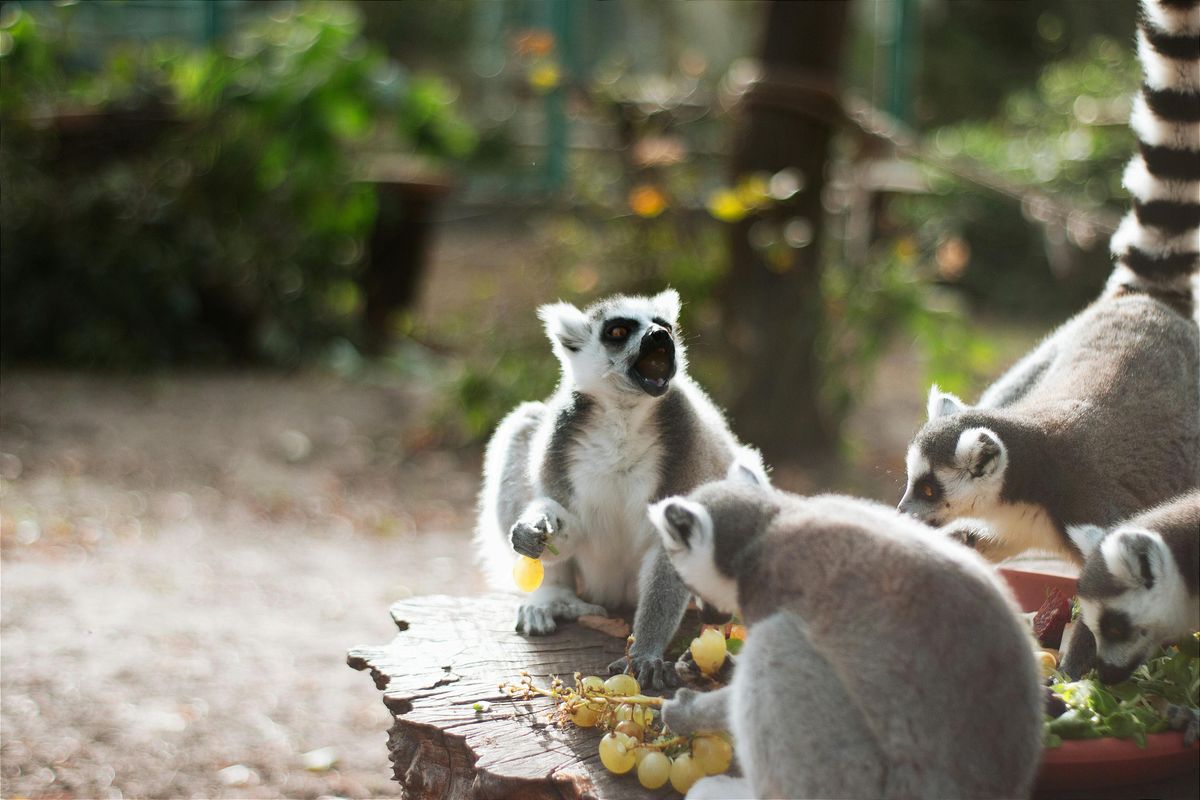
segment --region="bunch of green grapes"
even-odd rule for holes
[[[535,686],[527,673],[523,673],[523,682],[517,686],[501,686],[511,695],[522,693],[527,697],[536,694],[551,697],[558,703],[551,717],[561,725],[570,723],[583,728],[599,728],[605,731],[598,748],[601,763],[611,772],[620,775],[635,771],[640,784],[649,789],[658,789],[668,782],[683,795],[700,777],[724,773],[732,762],[733,750],[727,735],[716,732],[699,733],[690,737],[675,736],[662,723],[657,709],[662,705],[662,698],[643,695],[636,679],[629,675],[616,675],[606,679],[576,674],[574,687],[568,687],[558,678],[553,679],[548,690]]]

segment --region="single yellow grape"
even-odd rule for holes
[[[653,710],[646,706],[638,704],[623,703],[617,706],[615,712],[616,719],[619,721],[631,721],[640,726],[645,726],[652,720],[653,714]]]
[[[672,762],[666,755],[659,751],[642,748],[647,750],[646,754],[641,760],[637,767],[637,777],[642,786],[651,790],[661,788],[669,779],[672,772]]]
[[[611,732],[602,738],[599,745],[599,753],[600,759],[604,767],[615,774],[624,774],[633,768],[636,760],[633,752],[636,748],[637,742],[630,737],[618,732]]]
[[[615,731],[629,736],[639,742],[643,741],[644,735],[643,726],[636,722],[628,720],[624,720],[619,722],[614,728]]]
[[[697,667],[705,674],[710,675],[716,673],[723,665],[726,655],[726,645],[725,638],[717,628],[708,628],[691,642],[690,650]]]
[[[525,592],[532,592],[541,585],[544,575],[544,568],[540,559],[533,559],[523,555],[519,555],[512,572],[514,581],[518,589]]]
[[[577,726],[586,728],[595,726],[600,716],[600,710],[587,703],[583,703],[575,707],[571,715],[572,722]]]
[[[681,794],[685,795],[694,783],[704,776],[704,772],[689,754],[682,754],[674,759],[671,766],[669,777],[672,787]]]
[[[1040,673],[1043,678],[1049,678],[1058,666],[1057,660],[1053,654],[1043,649],[1035,653],[1035,659],[1039,668]]]
[[[605,684],[604,680],[596,676],[587,676],[581,679],[581,686],[584,692],[595,694],[604,692],[605,688]]]
[[[633,676],[625,674],[619,674],[611,677],[606,680],[604,685],[606,690],[609,694],[621,696],[631,696],[640,694],[640,687],[637,681]]]
[[[731,764],[733,753],[732,747],[727,740],[717,734],[702,734],[694,737],[691,744],[691,754],[693,759],[706,775],[716,775],[726,772]]]

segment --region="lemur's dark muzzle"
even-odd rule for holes
[[[676,371],[675,347],[670,333],[662,328],[654,328],[643,337],[640,346],[638,358],[630,368],[630,377],[647,393],[656,397],[665,393]]]

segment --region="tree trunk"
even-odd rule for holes
[[[769,5],[761,50],[762,79],[747,93],[734,149],[734,178],[754,172],[774,173],[789,168],[800,172],[804,186],[794,196],[731,226],[731,259],[723,310],[730,344],[736,392],[731,407],[735,427],[745,439],[761,447],[770,462],[795,461],[828,452],[836,440],[837,424],[822,412],[819,396],[821,376],[817,347],[823,329],[823,308],[820,294],[824,171],[838,109],[836,87],[849,4],[838,0],[800,3],[777,0]]]

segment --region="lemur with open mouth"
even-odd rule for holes
[[[678,329],[679,296],[671,289],[651,297],[615,296],[581,310],[564,302],[541,307],[538,312],[563,370],[559,386],[547,401],[522,403],[500,423],[487,448],[476,541],[494,585],[511,586],[510,570],[517,554],[543,559],[545,580],[519,608],[516,629],[531,636],[554,632],[556,621],[605,612],[605,607],[636,606],[630,664],[621,658],[610,667],[617,672],[630,666],[643,686],[660,688],[677,683],[676,671],[661,656],[677,629],[691,596],[666,558],[646,514],[647,504],[722,476],[736,458],[762,472],[761,455],[736,441],[720,411],[686,373],[686,354]],[[558,552],[546,550],[548,540]]]

